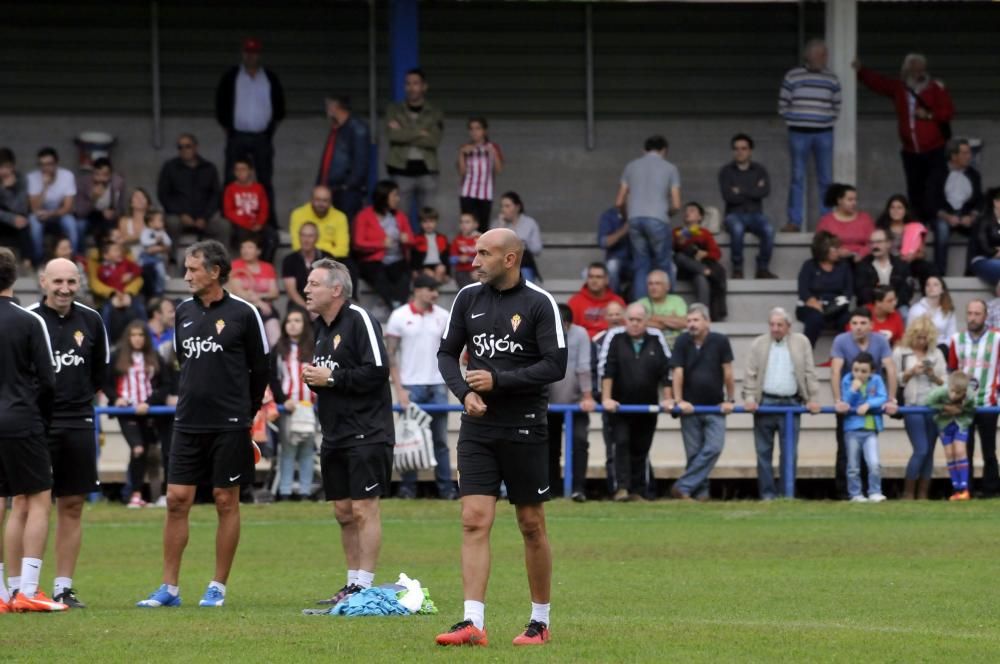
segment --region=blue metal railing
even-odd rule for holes
[[[781,458],[783,463],[780,472],[784,494],[789,497],[794,495],[796,469],[793,464],[793,445],[794,419],[796,415],[813,413],[802,406],[759,406],[754,412],[764,414],[785,414],[784,436],[781,441]],[[573,414],[583,410],[576,404],[549,404],[549,412],[564,413],[564,495],[570,495],[573,483]],[[645,414],[666,412],[657,405],[620,405],[616,414]],[[456,404],[416,404],[428,413],[453,412],[462,412],[463,406]],[[95,415],[135,415],[135,410],[131,407],[96,407]],[[173,415],[176,411],[174,406],[151,406],[147,414],[156,416]],[[929,408],[921,406],[903,406],[898,408],[900,414],[920,414],[932,412]],[[694,406],[694,414],[721,414],[720,406]],[[1000,406],[976,408],[977,413],[1000,414]],[[825,406],[816,414],[836,414],[835,407]],[[735,405],[732,414],[751,413],[740,405]],[[95,429],[100,434],[100,418],[95,416]],[[404,409],[396,403],[392,408],[399,413]],[[599,413],[605,410],[599,404],[593,412]],[[882,413],[880,409],[873,409],[870,414]],[[680,414],[679,408],[675,408],[672,414]],[[853,414],[852,408],[847,414]]]

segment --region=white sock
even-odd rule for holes
[[[348,569],[347,572],[347,585],[351,585],[356,584],[358,575],[358,570]]]
[[[54,580],[54,588],[53,597],[60,594],[64,590],[72,588],[72,579],[68,577],[56,577]]]
[[[42,563],[42,559],[24,557],[22,560],[22,567],[20,593],[24,594],[27,598],[33,598],[37,591]]]
[[[540,604],[532,602],[531,605],[532,607],[530,620],[544,623],[548,628],[549,624],[550,608],[550,603]]]
[[[168,593],[175,597],[179,595],[179,586],[173,585],[165,584]]]
[[[364,589],[371,588],[373,584],[375,573],[364,570],[358,570],[356,580],[357,585]]]
[[[19,591],[21,583],[21,576],[9,576],[8,579],[8,587],[12,593],[14,591]]]
[[[484,629],[485,611],[485,606],[484,602],[472,600],[464,600],[464,620],[471,621],[476,628],[480,629]]]
[[[0,562],[0,601],[9,602],[10,599],[7,587],[4,581],[4,564]]]
[[[219,582],[213,580],[208,587],[211,588],[217,588],[221,592],[223,596],[226,594],[226,585]]]

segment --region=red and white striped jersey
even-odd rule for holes
[[[281,388],[286,400],[294,400],[298,402],[304,402],[315,403],[316,399],[315,395],[301,379],[302,365],[299,358],[299,345],[293,342],[290,346],[290,350],[286,357],[279,358],[279,374],[281,381]]]
[[[466,172],[462,184],[460,196],[464,197],[482,200],[493,200],[494,172],[495,161],[492,153],[488,150],[487,146],[492,145],[497,155],[502,158],[502,152],[499,145],[489,141],[481,146],[476,146],[470,153],[465,156]]]
[[[124,398],[130,405],[136,405],[147,403],[152,396],[153,390],[151,382],[152,372],[146,368],[144,355],[140,352],[132,352],[132,364],[127,373],[121,375],[118,379],[117,391],[120,398]]]

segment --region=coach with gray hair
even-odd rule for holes
[[[743,397],[745,410],[754,413],[754,435],[757,458],[758,483],[761,500],[771,500],[783,494],[776,487],[773,470],[774,433],[779,434],[779,442],[786,436],[786,416],[781,413],[756,413],[759,406],[805,406],[812,413],[819,412],[819,386],[811,344],[805,335],[791,331],[791,319],[782,307],[774,307],[769,314],[769,333],[761,335],[753,341],[747,358],[743,384]],[[792,435],[791,455],[792,485],[797,461],[797,449],[801,415],[795,413]],[[781,445],[780,469],[785,469],[784,449]]]

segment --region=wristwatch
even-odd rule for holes
[[[336,381],[333,375],[332,375],[327,379],[326,383],[326,387],[334,387]]]

